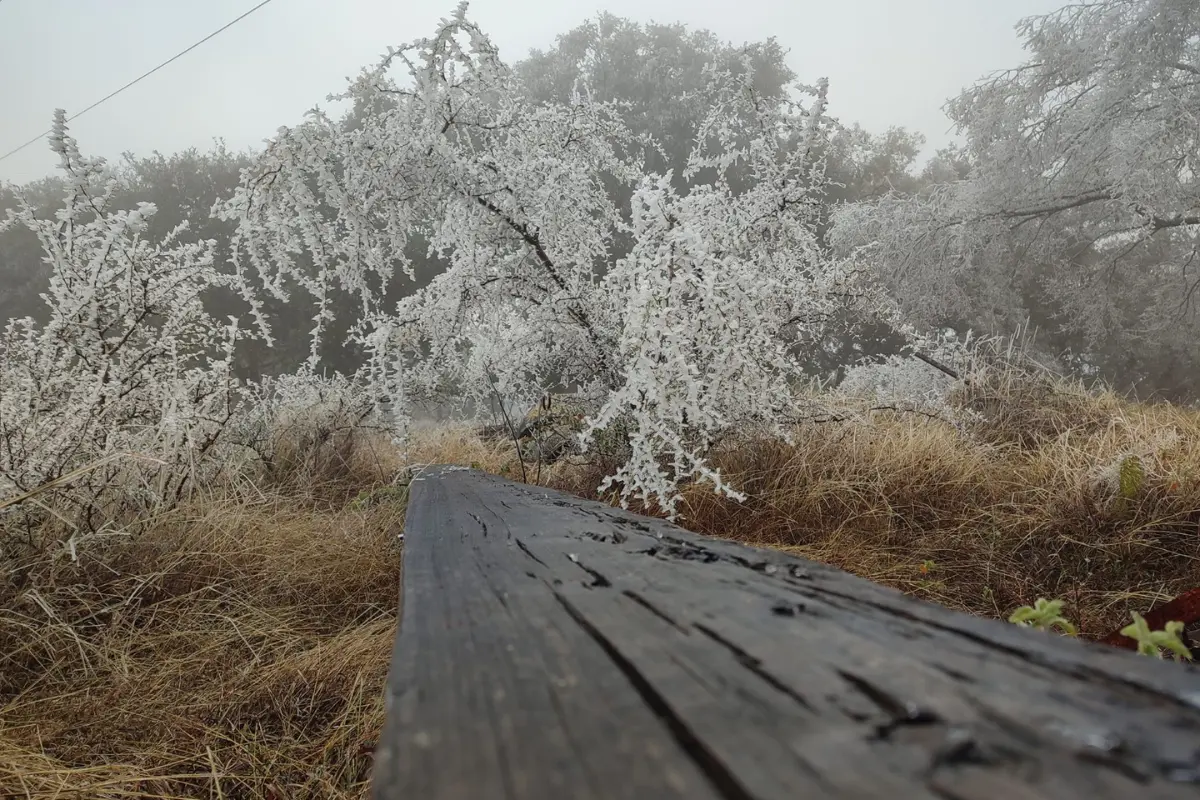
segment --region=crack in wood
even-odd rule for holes
[[[626,536],[618,531],[614,530],[608,534],[604,534],[592,531],[586,531],[583,535],[591,540],[606,544],[620,544],[627,540]]]
[[[1079,759],[1116,771],[1132,781],[1145,785],[1150,783],[1151,777],[1149,773],[1136,767],[1125,754],[1118,755],[1089,749],[1084,749],[1075,754]]]
[[[591,624],[581,612],[563,595],[556,592],[555,597],[571,617],[600,647],[611,661],[629,681],[646,704],[665,725],[681,748],[705,776],[720,796],[726,800],[758,800],[746,789],[738,778],[716,755],[686,721],[674,711],[668,702],[636,665],[622,654],[618,646]]]
[[[686,635],[690,635],[690,631],[666,613],[634,591],[625,589],[622,594],[681,632]]]
[[[714,563],[722,560],[720,555],[704,548],[693,547],[671,543],[659,546],[655,546],[638,552],[645,555],[675,559],[683,561],[698,561],[704,563]]]
[[[516,542],[517,546],[525,555],[545,568],[549,570],[549,566],[541,559],[531,551],[528,547],[519,537],[514,540]]]
[[[951,726],[946,732],[944,740],[935,752],[931,761],[928,778],[932,778],[934,773],[941,768],[970,765],[983,766],[993,766],[1002,762],[998,752],[989,752],[969,729],[961,726]]]
[[[888,717],[888,721],[876,727],[874,738],[885,741],[899,728],[906,726],[918,726],[944,724],[944,720],[935,712],[910,701],[902,700],[881,687],[862,677],[838,668],[837,674],[877,706]]]
[[[589,588],[608,588],[612,586],[611,581],[598,571],[587,566],[581,563],[578,558],[569,556],[568,560],[593,577],[593,582],[589,584],[583,584]]]
[[[740,664],[773,688],[786,696],[810,712],[816,713],[817,709],[808,699],[763,668],[761,660],[720,635],[707,626],[700,623],[694,623],[694,627],[706,636],[729,651]]]

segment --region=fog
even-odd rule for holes
[[[114,210],[154,205],[147,242],[186,224],[185,242],[213,242],[212,263],[233,273],[248,247],[274,248],[269,259],[251,258],[265,287],[295,281],[304,291],[269,293],[280,337],[239,344],[236,361],[242,378],[289,373],[305,362],[349,376],[363,367],[362,309],[422,303],[432,282],[472,281],[458,270],[524,265],[529,255],[474,214],[484,207],[548,264],[565,259],[595,306],[577,319],[603,318],[608,332],[581,322],[591,355],[571,357],[572,369],[616,350],[638,289],[601,282],[627,268],[630,280],[678,273],[677,265],[657,260],[654,228],[630,232],[647,181],[672,187],[659,201],[686,217],[693,189],[722,193],[723,222],[698,214],[692,244],[740,231],[738,219],[786,218],[789,242],[762,231],[762,245],[735,256],[724,246],[694,257],[720,261],[722,274],[781,280],[777,292],[810,327],[784,334],[795,360],[775,366],[839,384],[860,367],[874,370],[911,356],[955,359],[982,337],[1022,337],[1056,371],[1144,396],[1188,402],[1200,395],[1199,185],[1196,180],[1195,112],[1200,94],[1200,6],[1179,0],[1104,0],[1058,8],[1064,0],[852,2],[615,0],[603,6],[476,0],[457,21],[454,4],[229,0],[201,3],[0,0],[0,208],[17,215],[0,228],[0,323],[45,315],[53,275],[92,267],[46,250],[40,230],[64,184],[34,182],[55,172],[56,159],[44,137],[56,108],[64,108],[80,153],[113,162]],[[414,96],[380,85],[358,85],[348,103],[327,100],[390,48],[471,30],[492,41],[491,46],[428,74],[391,63],[396,86],[421,86]],[[477,287],[484,311],[509,302],[512,319],[471,317],[485,345],[496,346],[524,325],[544,333],[565,324],[515,287],[511,296],[489,280]],[[293,188],[343,173],[350,184],[320,187],[326,209],[277,185],[268,198],[236,199],[279,171],[261,148],[269,141],[286,155]],[[455,111],[434,131],[419,125],[486,96],[493,105],[469,126],[496,134],[445,163],[432,154],[457,138]],[[597,376],[565,373],[530,353],[517,337],[488,358],[529,365],[523,401],[560,379],[580,386]],[[734,292],[711,323],[726,337],[764,310]],[[218,320],[247,318],[246,295],[204,292],[206,307]],[[465,190],[455,169],[480,164],[506,182]],[[925,394],[938,373],[921,360],[910,391]],[[476,263],[476,236],[498,237],[493,260]],[[519,274],[504,280],[545,291],[539,274]],[[424,136],[429,163],[414,163],[407,148]],[[357,266],[364,258],[379,267],[368,292]],[[745,347],[765,358],[768,323]],[[870,373],[851,376],[864,386],[903,381]],[[390,193],[400,175],[423,182],[413,192]],[[542,138],[541,115],[561,126],[561,138]],[[562,231],[563,240],[543,248],[537,230]],[[314,106],[328,112],[321,122],[298,128]],[[630,139],[656,144],[625,160]],[[428,326],[458,318],[412,312]],[[512,198],[509,212],[490,202],[495,190]],[[598,114],[585,129],[566,110]],[[749,136],[773,162],[741,149]],[[578,141],[615,150],[572,151]],[[754,133],[731,131],[757,115]],[[770,203],[749,187],[783,193]],[[554,267],[551,285],[570,284]],[[405,258],[412,274],[393,270]]]
[[[950,140],[949,123],[940,108],[947,99],[984,74],[1019,63],[1022,49],[1012,27],[1020,18],[1057,8],[1058,0],[845,0],[836,3],[805,0],[616,0],[598,5],[529,0],[475,0],[470,12],[512,63],[534,48],[550,47],[555,38],[601,10],[639,22],[686,23],[738,44],[774,36],[790,51],[788,62],[801,80],[831,79],[831,115],[874,131],[897,125],[927,135],[927,153]],[[235,149],[256,145],[344,86],[344,81],[386,49],[428,34],[439,19],[453,12],[453,2],[401,3],[379,0],[275,0],[225,32],[73,123],[73,132],[91,153],[113,158],[128,150],[139,156],[207,146],[220,137]],[[54,107],[74,114],[189,46],[255,5],[251,0],[104,0],[0,0],[0,155],[48,129]],[[51,173],[56,162],[45,146],[35,144],[0,162],[0,179],[21,183]]]

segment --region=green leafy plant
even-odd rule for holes
[[[1074,625],[1061,614],[1063,601],[1038,598],[1033,606],[1023,606],[1015,610],[1009,617],[1009,622],[1025,627],[1031,627],[1041,630],[1051,630],[1057,628],[1067,635],[1076,637],[1077,631]]]
[[[1137,641],[1137,651],[1141,654],[1162,658],[1163,649],[1170,651],[1179,658],[1192,660],[1191,652],[1181,639],[1180,635],[1185,627],[1183,622],[1171,621],[1166,623],[1163,631],[1152,631],[1144,618],[1136,612],[1131,612],[1134,622],[1119,631],[1122,635]]]

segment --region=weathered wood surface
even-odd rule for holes
[[[389,680],[386,729],[376,753],[374,793],[381,800],[761,799],[842,798],[1036,799],[1200,797],[1200,677],[1190,668],[951,612],[815,563],[693,535],[665,523],[471,471],[437,468],[414,481],[405,529],[403,611]]]

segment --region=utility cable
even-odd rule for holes
[[[215,37],[271,2],[273,0],[264,0],[228,23],[164,62],[153,68],[79,112],[66,119],[67,123],[73,120],[113,98]],[[4,160],[37,142],[53,131],[47,130],[16,148],[0,156],[0,162]]]

